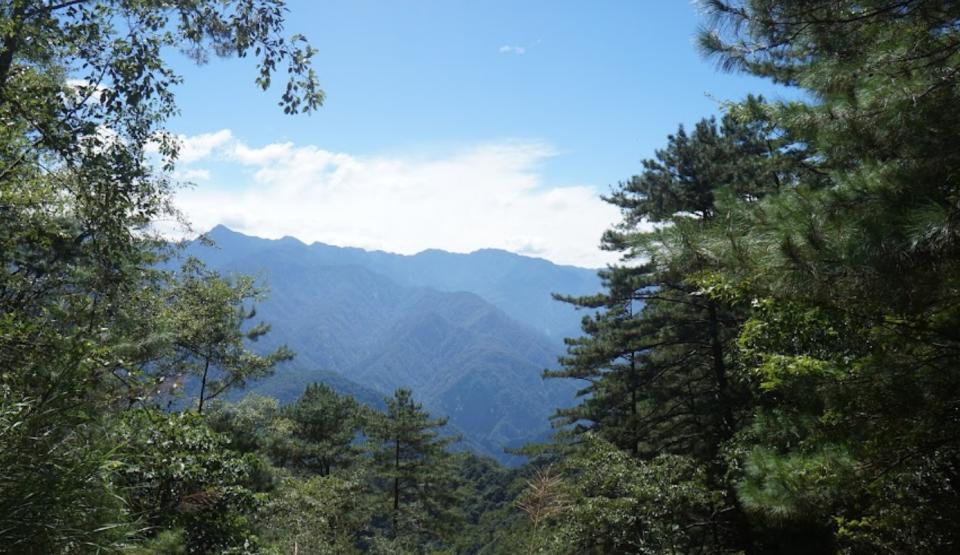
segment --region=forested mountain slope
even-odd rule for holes
[[[257,348],[271,349],[285,343],[297,353],[297,358],[270,378],[252,385],[251,391],[273,394],[285,402],[300,393],[303,384],[333,372],[352,382],[388,395],[397,387],[411,387],[433,413],[448,415],[452,426],[463,433],[467,442],[503,460],[503,448],[542,438],[549,432],[548,418],[556,407],[570,404],[575,384],[542,381],[541,370],[555,366],[562,343],[548,331],[571,329],[581,314],[550,297],[551,291],[585,290],[596,277],[590,270],[556,266],[548,262],[497,251],[482,251],[465,256],[431,250],[411,257],[315,244],[309,246],[290,238],[273,241],[238,234],[220,226],[207,234],[216,245],[191,244],[186,251],[224,274],[250,274],[269,286],[269,297],[257,307],[259,317],[272,324],[272,332],[258,342]],[[516,285],[509,276],[516,274],[528,276]],[[514,318],[503,308],[510,307],[525,319]],[[525,310],[510,305],[514,298]]]
[[[206,234],[216,243],[216,248],[203,249],[202,258],[214,267],[268,249],[274,251],[282,246],[317,265],[330,266],[361,266],[390,279],[400,285],[427,287],[440,291],[475,293],[516,320],[527,324],[557,341],[580,334],[581,314],[566,304],[555,302],[550,295],[555,292],[571,295],[591,294],[599,289],[600,282],[595,270],[554,264],[546,260],[524,256],[497,249],[483,249],[468,254],[454,253],[432,249],[413,255],[405,255],[315,243],[305,245],[296,239],[288,237],[272,240],[244,235],[221,225]]]

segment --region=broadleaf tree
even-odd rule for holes
[[[284,4],[278,0],[170,2],[108,0],[69,2],[14,0],[0,6],[0,365],[0,412],[3,416],[0,448],[0,543],[19,552],[73,552],[111,545],[125,517],[119,505],[105,512],[104,500],[115,498],[106,472],[113,448],[109,439],[115,411],[147,400],[153,387],[151,371],[167,356],[174,331],[163,301],[170,279],[159,267],[170,252],[151,224],[177,217],[171,205],[176,141],[164,128],[165,121],[176,112],[175,89],[182,80],[164,58],[166,48],[185,49],[195,61],[205,62],[210,54],[258,58],[257,83],[266,88],[275,72],[284,72],[291,79],[279,100],[287,112],[318,109],[323,98],[309,61],[313,51],[301,37],[283,38]],[[160,152],[160,164],[153,162],[153,146]]]

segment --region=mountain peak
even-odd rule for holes
[[[528,255],[525,255],[502,249],[496,248],[483,248],[481,249],[475,250],[470,253],[472,255],[500,256],[507,257],[514,257],[535,258]]]
[[[218,224],[204,234],[203,235],[217,242],[221,242],[226,239],[261,241],[268,241],[280,244],[287,244],[306,245],[302,240],[290,235],[286,235],[278,239],[268,239],[234,230],[223,224]]]
[[[203,235],[212,236],[226,236],[233,235],[244,235],[229,228],[223,224],[218,224]]]
[[[492,261],[505,261],[509,260],[518,261],[526,260],[563,269],[582,270],[595,273],[595,269],[559,264],[531,253],[520,253],[500,248],[487,247],[474,250],[470,252],[457,252],[436,248],[428,248],[413,254],[401,254],[379,249],[372,249],[335,245],[318,241],[308,242],[294,236],[286,235],[278,239],[269,239],[234,230],[223,224],[219,224],[203,234],[218,243],[224,243],[229,240],[251,240],[259,242],[269,242],[280,245],[307,246],[323,250],[350,252],[356,255],[382,255],[410,259],[447,259],[452,260],[476,258],[482,258]]]

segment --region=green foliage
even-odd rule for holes
[[[958,528],[933,515],[952,515],[959,494],[953,486],[958,445],[955,435],[958,383],[957,288],[957,187],[958,93],[958,8],[951,2],[843,2],[754,0],[733,3],[707,2],[718,24],[701,38],[703,48],[727,66],[802,87],[813,101],[786,102],[773,106],[770,113],[791,140],[810,149],[817,163],[817,179],[800,173],[793,187],[759,202],[731,207],[735,217],[720,223],[710,253],[722,263],[723,279],[753,310],[739,337],[745,371],[763,387],[753,423],[738,436],[733,450],[745,466],[739,490],[745,506],[762,518],[815,520],[834,537],[843,552],[949,552],[956,549]]]
[[[292,439],[296,444],[288,456],[291,463],[296,467],[306,468],[323,476],[329,475],[333,469],[348,467],[358,456],[360,449],[353,444],[362,424],[363,415],[357,402],[350,396],[340,396],[331,388],[323,384],[310,384],[297,402],[287,408],[284,415],[293,422]]]
[[[281,408],[275,399],[250,394],[236,404],[218,403],[209,415],[208,423],[212,428],[228,435],[231,440],[231,448],[244,452],[257,452],[267,455],[275,465],[302,473],[326,476],[337,470],[346,469],[355,464],[360,456],[361,449],[355,443],[368,414],[353,397],[339,395],[331,388],[323,384],[310,384],[296,402]]]
[[[516,469],[505,468],[492,459],[478,456],[468,452],[456,454],[457,481],[459,485],[458,504],[464,519],[461,527],[449,542],[454,553],[504,553],[516,552],[516,547],[507,540],[522,521],[521,516],[514,508],[514,501],[525,485],[518,478],[529,469],[523,467]]]
[[[452,547],[469,552],[490,541],[495,525],[483,518],[509,504],[513,498],[506,491],[509,473],[495,462],[468,455],[452,456],[446,449],[456,438],[440,436],[445,419],[431,419],[407,389],[386,400],[387,413],[363,410],[353,398],[340,396],[327,386],[314,383],[295,403],[280,408],[275,400],[250,395],[236,404],[218,402],[205,421],[229,439],[229,445],[257,461],[256,454],[270,459],[277,467],[251,474],[249,482],[263,492],[251,525],[265,552],[344,553],[363,551],[382,553],[445,552]],[[469,510],[462,513],[459,506],[466,501]]]
[[[612,445],[588,433],[574,454],[563,462],[557,474],[542,474],[530,482],[519,503],[531,519],[531,528],[525,541],[528,553],[655,553],[730,552],[717,544],[717,537],[723,533],[713,515],[723,507],[723,493],[712,489],[707,482],[705,469],[686,456],[664,455],[639,463]]]
[[[0,9],[0,538],[4,549],[20,553],[254,553],[445,552],[522,553],[953,553],[960,542],[960,412],[960,225],[960,8],[947,1],[711,0],[703,3],[713,18],[700,46],[725,66],[803,89],[802,100],[769,103],[752,97],[667,138],[667,145],[608,196],[624,218],[603,237],[603,248],[622,254],[621,263],[602,271],[603,293],[563,299],[592,311],[551,377],[582,380],[581,404],[556,413],[562,431],[546,465],[509,472],[477,457],[450,455],[444,419],[432,419],[405,389],[398,390],[382,414],[364,414],[355,401],[313,384],[289,407],[255,396],[202,414],[205,402],[268,373],[291,353],[254,354],[248,347],[268,326],[250,324],[260,292],[248,277],[226,278],[189,258],[179,272],[165,271],[174,252],[151,231],[151,224],[170,215],[171,172],[178,147],[161,125],[176,109],[171,90],[180,81],[159,55],[174,46],[201,63],[211,54],[258,57],[258,85],[267,88],[279,62],[287,62],[291,79],[280,102],[286,112],[311,111],[322,102],[302,37],[281,41],[283,6],[279,0],[223,2],[47,2],[18,0]],[[147,406],[186,376],[200,378],[197,413],[163,413]],[[158,145],[163,168],[147,163],[150,144]]]
[[[264,545],[278,553],[300,553],[306,555],[337,555],[361,552],[357,547],[361,535],[369,526],[373,508],[368,502],[367,485],[359,476],[313,476],[308,478],[284,477],[279,488],[272,493],[257,513],[256,520]]]
[[[957,182],[958,9],[950,2],[852,2],[747,0],[703,2],[714,18],[700,45],[724,65],[805,89],[804,100],[768,104],[752,98],[729,107],[719,129],[703,121],[689,134],[679,131],[637,177],[622,185],[608,198],[624,212],[623,222],[605,235],[604,247],[622,253],[627,263],[604,273],[605,294],[570,300],[602,311],[584,321],[585,338],[571,341],[564,369],[551,375],[589,380],[581,406],[561,413],[561,422],[589,428],[646,463],[663,452],[689,457],[705,470],[707,487],[721,491],[734,533],[723,546],[751,551],[948,552],[956,547],[956,527],[933,515],[952,515],[955,505],[956,420],[958,347]]]
[[[385,413],[374,415],[366,430],[372,459],[372,469],[383,495],[383,508],[380,512],[388,522],[389,539],[388,544],[397,543],[401,546],[422,548],[441,541],[454,530],[461,518],[455,510],[457,499],[453,458],[445,449],[458,438],[441,435],[440,431],[446,423],[446,418],[434,419],[414,399],[410,390],[398,389],[392,398],[386,398],[387,409]]]
[[[215,402],[204,420],[212,429],[228,437],[231,449],[244,453],[262,452],[269,453],[274,449],[274,444],[285,431],[285,423],[278,422],[280,411],[279,403],[276,399],[250,394],[236,403]]]
[[[547,372],[547,376],[584,379],[590,383],[581,393],[585,399],[579,407],[558,413],[561,423],[592,423],[591,429],[623,448],[646,457],[662,451],[694,454],[705,459],[713,458],[720,443],[735,431],[747,394],[729,370],[736,362],[735,338],[744,309],[703,286],[703,279],[717,271],[719,261],[709,253],[710,237],[705,232],[726,216],[726,203],[756,202],[794,180],[804,151],[785,142],[768,120],[761,99],[749,99],[741,113],[725,115],[719,126],[715,120],[702,120],[689,135],[681,128],[653,160],[644,161],[644,172],[619,186],[607,200],[622,209],[623,221],[604,235],[604,248],[621,252],[625,263],[600,272],[606,292],[595,296],[563,299],[579,306],[602,309],[595,315],[584,318],[585,337],[568,340],[569,355],[561,359],[563,370]],[[662,222],[651,229],[646,222]]]
[[[108,470],[113,444],[104,435],[101,422],[81,410],[65,411],[62,405],[19,397],[5,383],[0,389],[0,543],[11,552],[42,554],[46,553],[91,552],[123,540],[134,528],[128,525],[123,505],[110,483]]]
[[[182,530],[165,530],[144,543],[142,547],[132,549],[131,553],[138,555],[186,555],[188,552],[185,543],[184,535]]]
[[[180,378],[191,375],[200,376],[197,412],[202,413],[205,402],[215,398],[232,388],[243,388],[248,381],[271,375],[276,364],[293,359],[293,353],[283,345],[267,355],[256,354],[246,346],[268,332],[270,327],[262,322],[247,328],[244,323],[256,316],[255,309],[246,305],[262,297],[261,292],[255,287],[253,278],[238,275],[233,281],[222,278],[218,273],[209,271],[196,259],[190,258],[184,264],[170,293],[172,308],[172,325],[176,334],[173,347],[175,354],[160,372]]]
[[[289,111],[316,109],[322,98],[309,65],[310,49],[301,41],[281,42],[283,14],[279,1],[157,3],[136,1],[52,2],[17,0],[0,7],[0,457],[0,544],[20,553],[100,552],[119,548],[136,529],[113,480],[118,413],[155,396],[161,377],[152,372],[171,362],[175,319],[166,295],[171,289],[173,276],[157,268],[172,253],[150,226],[159,219],[177,219],[170,205],[172,186],[169,176],[176,154],[176,142],[163,131],[163,122],[177,111],[171,88],[180,81],[159,55],[167,47],[184,47],[200,62],[209,49],[220,55],[258,55],[263,86],[282,60],[290,62],[290,86],[281,100]],[[148,145],[158,145],[162,168],[148,164]]]
[[[581,406],[559,413],[560,422],[591,429],[637,457],[640,468],[665,451],[687,457],[705,472],[705,483],[693,488],[716,491],[735,531],[720,546],[762,552],[948,552],[956,547],[956,526],[946,522],[957,504],[955,416],[958,354],[956,199],[958,70],[957,7],[948,2],[848,2],[745,0],[741,2],[704,2],[715,19],[700,44],[726,66],[805,88],[811,100],[766,104],[753,98],[729,107],[720,130],[704,121],[689,135],[681,129],[639,176],[621,185],[608,199],[624,211],[623,222],[604,236],[604,247],[621,252],[628,263],[603,273],[605,294],[567,300],[602,311],[584,320],[585,338],[570,341],[564,369],[547,375],[588,380]],[[677,514],[655,516],[683,528]],[[605,530],[602,538],[617,538],[616,530]],[[644,514],[642,505],[625,514]]]
[[[749,99],[740,112],[726,115],[719,125],[713,120],[702,120],[689,135],[682,129],[668,139],[668,146],[644,163],[644,172],[619,186],[607,200],[622,209],[623,221],[604,235],[604,248],[622,253],[624,263],[600,272],[606,291],[595,296],[563,299],[579,306],[600,309],[583,320],[584,337],[568,340],[568,356],[561,358],[562,370],[546,372],[547,377],[586,379],[581,405],[557,412],[558,423],[573,425],[573,437],[588,430],[646,462],[668,453],[688,458],[705,472],[709,489],[723,491],[724,509],[715,512],[713,550],[745,548],[749,532],[723,448],[749,416],[754,393],[751,382],[736,372],[740,357],[736,340],[748,308],[717,275],[722,263],[710,252],[714,238],[711,232],[726,218],[730,204],[757,202],[791,184],[804,169],[805,150],[786,141],[769,120],[761,99]]]
[[[249,517],[259,503],[250,488],[255,468],[263,464],[252,454],[243,455],[229,450],[225,438],[208,429],[199,416],[187,413],[167,414],[146,410],[126,411],[114,434],[113,443],[120,446],[111,465],[113,472],[113,485],[126,501],[129,514],[148,536],[153,530],[182,529],[187,553],[203,553],[248,545],[254,540]]]

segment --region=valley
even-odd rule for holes
[[[232,394],[234,400],[250,392],[275,397],[284,404],[297,398],[307,384],[318,380],[376,406],[377,396],[386,397],[399,387],[411,388],[432,414],[450,417],[450,432],[462,434],[462,447],[510,464],[522,460],[503,451],[550,437],[550,417],[557,408],[573,405],[577,384],[568,380],[542,380],[542,370],[555,368],[566,336],[575,336],[584,312],[552,298],[551,293],[585,295],[600,289],[595,270],[556,265],[547,261],[489,249],[463,255],[433,250],[409,256],[301,242],[292,238],[271,240],[248,236],[219,225],[205,235],[213,244],[194,241],[182,255],[196,257],[223,275],[244,274],[254,276],[269,292],[256,306],[257,318],[271,324],[271,331],[251,346],[264,352],[285,344],[297,354],[293,361],[281,365],[275,374]]]

